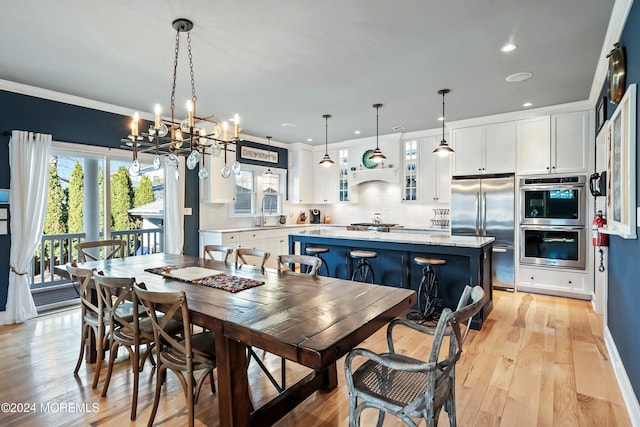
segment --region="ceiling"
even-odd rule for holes
[[[169,111],[176,33],[170,25],[175,18],[188,18],[195,23],[191,38],[199,116],[213,114],[222,121],[239,112],[243,133],[259,137],[270,135],[276,142],[321,144],[325,143],[325,114],[334,115],[328,122],[328,143],[376,135],[376,103],[385,104],[379,111],[379,134],[395,133],[392,127],[403,126],[401,133],[441,127],[442,97],[436,92],[444,87],[452,90],[446,97],[447,122],[521,110],[523,102],[532,102],[534,108],[588,99],[602,50],[614,0],[399,0],[336,0],[314,1],[286,0],[118,0],[98,1],[76,0],[26,0],[13,2],[0,13],[0,79],[74,95],[150,113],[155,103],[161,103],[165,114]],[[176,114],[181,117],[186,114],[185,102],[191,95],[185,34],[181,38],[176,97]],[[507,75],[524,71],[533,73],[533,78],[516,84],[505,81]],[[509,41],[517,45],[517,50],[504,54],[499,49]]]

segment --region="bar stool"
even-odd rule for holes
[[[325,247],[307,247],[305,250],[306,254],[314,256],[321,260],[321,264],[317,271],[318,276],[324,266],[327,276],[329,276],[329,271],[328,266],[326,262],[319,254],[330,252],[330,249]]]
[[[353,272],[351,279],[352,281],[356,281],[367,282],[370,274],[371,277],[371,284],[375,281],[373,268],[367,259],[377,258],[377,253],[372,251],[354,250],[349,253],[351,258],[358,261],[356,268]]]
[[[418,290],[418,307],[420,311],[420,315],[425,319],[429,319],[431,320],[437,318],[435,311],[437,305],[439,304],[438,291],[439,284],[437,276],[437,272],[434,266],[446,264],[446,260],[442,259],[419,257],[415,257],[414,261],[417,265],[422,266],[423,275]]]

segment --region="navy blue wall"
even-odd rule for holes
[[[640,301],[640,264],[638,260],[640,253],[640,240],[629,240],[611,235],[610,240],[608,267],[608,318],[609,328],[612,335],[637,399],[640,401],[640,342],[638,338],[637,321],[638,304]],[[634,2],[625,26],[620,42],[626,51],[627,75],[627,86],[640,81],[640,19],[640,2]],[[617,106],[609,103],[607,110],[609,119]],[[640,188],[640,174],[636,175],[636,193]],[[640,149],[636,148],[637,157],[640,154]],[[638,147],[636,135],[636,147]],[[636,159],[636,165],[640,164]]]
[[[2,133],[13,130],[24,130],[52,134],[53,140],[74,143],[116,148],[120,146],[120,139],[128,134],[130,118],[121,115],[4,91],[0,91],[0,138],[3,138],[0,150],[0,188],[10,188],[10,175],[8,159],[8,137]],[[186,170],[186,183],[185,206],[192,208],[193,215],[185,217],[185,241],[184,250],[185,254],[198,256],[199,239],[198,235],[199,223],[199,182],[196,170],[192,171]],[[0,311],[5,311],[8,283],[8,272],[10,244],[10,236],[0,236]]]

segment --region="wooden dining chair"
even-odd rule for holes
[[[153,292],[135,284],[133,289],[151,321],[155,342],[160,343],[156,347],[157,360],[156,385],[152,412],[147,425],[152,426],[157,412],[162,386],[168,370],[174,371],[181,383],[187,402],[190,427],[194,425],[194,412],[203,383],[208,375],[210,379],[212,393],[216,393],[213,372],[216,366],[215,349],[215,336],[213,332],[205,332],[192,334],[188,304],[184,291],[176,292]],[[182,324],[182,340],[176,339],[169,326],[171,319],[179,319]],[[157,315],[157,310],[162,306],[165,313],[163,317]],[[196,379],[194,375],[195,371],[205,371]]]
[[[278,256],[278,270],[285,272],[299,272],[305,274],[316,276],[320,267],[322,260],[318,257],[307,255],[292,255],[284,254]],[[294,265],[293,270],[288,266]],[[298,271],[296,269],[295,264],[297,267]]]
[[[102,301],[109,329],[109,357],[108,368],[102,392],[102,397],[106,397],[112,374],[114,363],[120,347],[125,347],[129,355],[133,377],[133,389],[130,420],[136,420],[139,380],[139,374],[143,369],[146,359],[150,356],[153,344],[155,340],[151,319],[147,316],[145,310],[140,308],[136,295],[132,289],[135,279],[130,277],[110,277],[95,273],[93,277],[97,287],[99,297]],[[174,335],[182,331],[182,324],[177,320],[171,318],[167,320],[167,329]],[[141,355],[141,346],[146,346],[145,353]]]
[[[77,288],[81,303],[81,335],[80,350],[77,362],[74,371],[74,375],[78,374],[85,353],[85,349],[88,348],[92,329],[94,334],[98,355],[95,366],[94,376],[91,387],[96,389],[102,364],[102,350],[106,343],[106,321],[102,301],[99,297],[96,302],[92,295],[90,284],[92,280],[93,270],[78,267],[71,263],[67,263],[65,267],[71,278],[72,283],[79,288]]]
[[[349,395],[349,410],[350,426],[359,426],[362,411],[367,408],[373,408],[379,411],[377,426],[382,426],[386,412],[390,413],[410,426],[415,426],[414,418],[423,418],[428,427],[436,426],[439,415],[443,406],[448,414],[450,425],[456,427],[455,388],[455,366],[462,353],[462,349],[472,317],[479,312],[485,303],[485,295],[481,286],[466,286],[461,297],[463,304],[453,312],[448,308],[444,309],[435,328],[427,328],[411,320],[395,319],[389,324],[387,331],[388,353],[377,354],[366,349],[358,348],[350,351],[345,360],[345,372]],[[433,336],[428,360],[424,361],[396,353],[393,341],[393,329],[399,324]],[[440,357],[440,350],[445,337],[449,337],[449,350]],[[352,366],[355,358],[364,358],[367,360],[354,370]]]
[[[93,261],[104,259],[109,259],[119,257],[124,257],[124,250],[126,243],[124,240],[100,240],[96,241],[91,241],[79,243],[78,246],[80,254],[80,262]]]
[[[233,253],[233,249],[227,246],[214,244],[210,244],[204,246],[203,250],[205,259],[209,258],[210,259],[215,260],[215,254],[218,253],[220,254],[220,258],[223,262],[227,263],[231,254]]]
[[[236,248],[235,267],[236,269],[241,267],[243,265],[253,265],[257,266],[262,269],[264,269],[265,263],[270,258],[270,253],[264,250],[248,248]],[[248,259],[254,261],[254,263],[246,261]]]

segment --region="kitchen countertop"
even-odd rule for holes
[[[367,231],[353,231],[334,229],[320,229],[304,231],[294,232],[289,234],[305,236],[314,236],[333,239],[372,240],[386,242],[420,244],[442,246],[449,246],[475,248],[480,248],[494,241],[493,237],[453,236],[446,234],[441,235],[400,233]]]
[[[205,229],[198,230],[201,232],[213,232],[224,233],[231,232],[254,231],[280,229],[291,229],[295,230],[296,228],[305,227],[339,228],[346,228],[347,224],[312,224],[307,223],[303,224],[270,225],[263,227],[255,226],[251,226],[227,228]],[[392,233],[396,232],[405,233],[409,231],[427,232],[431,232],[448,235],[450,232],[449,228],[438,228],[423,226],[400,226],[397,228],[389,230]]]

